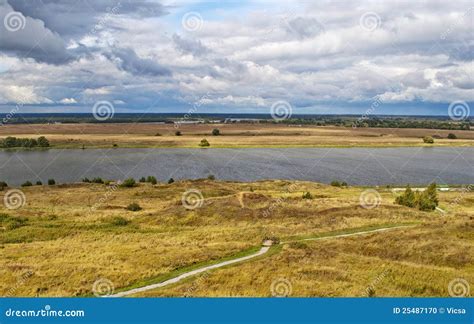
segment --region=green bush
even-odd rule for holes
[[[447,137],[449,139],[457,139],[457,136],[453,133],[449,133]]]
[[[41,187],[42,183],[41,181],[40,181],[36,181],[36,185],[40,185]]]
[[[182,135],[181,131],[176,131],[175,134],[175,136],[181,136]]]
[[[408,185],[406,189],[402,195],[397,197],[395,201],[397,204],[402,205],[413,208],[416,208],[423,211],[431,211],[435,209],[438,205],[439,201],[437,195],[436,184],[432,183],[422,192],[413,192]]]
[[[31,148],[39,146],[42,147],[49,147],[49,141],[43,136],[39,137],[38,139],[28,138],[18,138],[10,136],[9,136],[4,139],[0,141],[0,147],[6,148],[21,147]]]
[[[313,197],[311,193],[309,192],[304,192],[302,196],[303,199],[312,199]]]
[[[86,177],[82,179],[82,182],[86,183],[90,183],[92,181]]]
[[[141,206],[137,203],[133,203],[129,204],[126,208],[127,210],[132,211],[138,211],[142,210]]]
[[[136,183],[135,179],[131,178],[127,178],[129,179],[125,179],[122,183],[121,185],[120,183],[120,187],[124,187],[128,188],[137,186],[136,185]]]
[[[4,213],[0,214],[0,225],[4,227],[5,227],[6,230],[12,230],[26,225],[28,221],[28,218],[24,217],[17,217],[8,215],[8,214]]]
[[[211,174],[207,176],[207,179],[210,180],[215,180],[216,179],[214,175]]]
[[[212,130],[212,135],[215,136],[219,136],[220,134],[220,130],[216,128]]]
[[[33,184],[29,181],[27,181],[22,184],[20,185],[23,187],[32,186]]]
[[[176,181],[172,178],[171,177],[168,181],[168,184],[171,184],[175,182]]]
[[[3,190],[8,187],[8,184],[6,182],[2,181],[0,181],[0,191]]]
[[[46,137],[42,136],[40,136],[37,141],[38,145],[38,146],[43,147],[49,147],[50,145],[49,141]]]
[[[201,147],[209,147],[210,145],[210,143],[206,140],[208,139],[202,139],[199,145]]]
[[[153,176],[148,176],[146,180],[146,182],[148,182],[152,184],[153,185],[157,184],[157,179]]]
[[[123,217],[119,216],[113,216],[115,217],[108,218],[107,221],[110,224],[114,226],[125,226],[131,223],[130,222],[130,221]]]
[[[103,179],[99,177],[96,177],[92,179],[91,182],[93,183],[104,184],[104,180]]]
[[[433,137],[429,136],[425,136],[423,139],[423,142],[429,144],[433,144],[434,142],[434,141]]]
[[[55,185],[56,183],[54,179],[48,179],[48,185]]]
[[[347,183],[345,182],[341,182],[336,180],[334,181],[333,181],[330,183],[332,187],[333,186],[338,187],[347,186]]]
[[[143,183],[146,182],[146,178],[145,177],[141,177],[139,180],[139,182]]]

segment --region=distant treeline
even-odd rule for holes
[[[9,136],[4,139],[0,139],[0,147],[3,148],[26,147],[24,148],[43,147],[48,147],[50,146],[49,141],[46,137],[42,136],[37,138],[38,139],[30,138],[18,138]]]
[[[459,130],[468,130],[474,128],[474,120],[470,119],[462,121],[454,121],[446,116],[389,116],[373,115],[369,116],[353,115],[294,115],[290,118],[279,121],[276,121],[268,114],[194,114],[189,115],[174,113],[164,114],[139,114],[121,113],[113,115],[114,117],[103,121],[99,121],[89,114],[19,114],[14,116],[8,120],[8,124],[19,124],[26,123],[35,124],[58,123],[148,123],[153,122],[171,124],[175,122],[186,120],[207,123],[225,122],[234,123],[279,123],[293,125],[335,126],[361,128],[368,127],[391,128],[419,128],[436,129]]]

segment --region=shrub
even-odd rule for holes
[[[220,130],[216,128],[212,130],[212,135],[215,136],[219,136],[220,134]]]
[[[139,180],[139,182],[143,183],[146,182],[146,178],[145,177],[141,177]]]
[[[146,180],[146,182],[148,182],[152,184],[153,185],[157,184],[157,180],[156,177],[152,176],[148,176]]]
[[[181,131],[176,131],[175,134],[175,136],[181,136],[182,135]]]
[[[312,199],[313,197],[311,193],[309,192],[304,192],[302,196],[303,199]]]
[[[118,146],[118,144],[114,143],[113,146],[113,148],[117,148]]]
[[[48,185],[55,185],[56,183],[54,179],[48,179]]]
[[[343,181],[342,183],[341,181],[341,186],[346,187],[348,186],[347,182]]]
[[[43,147],[49,147],[50,145],[49,141],[46,137],[42,136],[38,138],[37,141],[38,146]]]
[[[447,137],[449,139],[457,139],[457,136],[453,133],[449,133]]]
[[[331,182],[331,186],[336,187],[341,187],[345,184],[347,187],[347,183],[338,181],[336,180],[332,181]]]
[[[93,183],[104,184],[104,180],[103,179],[99,177],[96,177],[92,179],[91,182]]]
[[[206,140],[208,139],[202,139],[199,145],[201,147],[209,147],[210,145],[210,143]]]
[[[114,226],[125,226],[129,224],[130,222],[130,221],[123,217],[119,216],[115,216],[108,219],[107,220],[108,223]]]
[[[207,178],[209,180],[215,180],[216,179],[214,175],[210,174],[212,175],[208,175]]]
[[[175,182],[176,181],[172,178],[171,177],[168,181],[168,184],[171,184]]]
[[[423,211],[430,211],[435,209],[438,205],[439,201],[437,195],[436,185],[437,184],[433,183],[428,186],[426,190],[422,192],[418,192],[414,193],[408,185],[406,189],[402,195],[396,198],[395,203],[402,205],[409,207],[416,208]]]
[[[434,141],[433,137],[429,136],[425,136],[423,139],[423,142],[429,144],[433,144],[434,142]]]
[[[136,186],[136,184],[135,179],[131,178],[127,178],[129,179],[125,179],[120,186],[121,187],[126,187],[128,188]]]
[[[412,190],[408,184],[407,186],[404,193],[396,198],[395,202],[400,205],[403,205],[409,207],[415,207],[416,203],[416,199],[415,194]]]
[[[138,211],[142,210],[141,206],[137,203],[133,203],[129,204],[126,208],[127,210],[132,211]]]
[[[36,181],[36,185],[40,185],[41,187],[42,183],[41,181],[40,181]]]
[[[83,177],[82,182],[89,183],[91,182],[89,178],[88,180],[87,176],[86,178],[84,178]]]
[[[154,136],[162,136],[161,133],[157,132],[157,134],[156,132]]]
[[[29,181],[27,181],[22,184],[20,185],[23,187],[32,186],[32,183]]]
[[[0,181],[0,190],[4,190],[7,186],[8,188],[8,184],[6,182],[2,181]]]

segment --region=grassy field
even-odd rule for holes
[[[0,296],[90,296],[95,282],[106,279],[116,291],[160,281],[187,270],[256,251],[265,237],[278,237],[281,241],[412,223],[413,227],[352,237],[291,243],[279,245],[266,255],[248,262],[219,269],[165,288],[144,292],[140,296],[272,296],[272,283],[281,280],[290,288],[290,296],[365,296],[369,286],[374,296],[448,296],[448,283],[458,277],[474,283],[474,193],[461,191],[439,192],[440,206],[446,213],[424,212],[393,204],[395,194],[388,189],[378,188],[381,204],[371,210],[360,206],[360,195],[367,189],[356,187],[339,188],[308,182],[268,181],[248,183],[197,180],[177,182],[169,185],[142,184],[133,188],[119,188],[98,184],[78,184],[22,188],[27,202],[22,208],[10,210],[1,205],[0,252]],[[183,193],[192,189],[202,193],[203,201],[197,209],[186,209],[182,202]],[[135,212],[125,209],[133,201],[144,209]],[[314,199],[302,199],[302,193],[310,191]]]
[[[45,136],[50,140],[53,147],[62,148],[83,148],[126,147],[176,147],[197,148],[202,138],[208,139],[212,147],[325,147],[379,147],[402,146],[469,146],[474,145],[474,131],[455,131],[428,129],[357,128],[339,127],[293,126],[273,124],[210,124],[182,125],[177,128],[171,124],[140,123],[140,124],[36,124],[6,125],[0,128],[0,138],[8,136],[25,137],[32,137]],[[435,136],[435,144],[424,144],[422,140],[423,136]],[[211,136],[213,128],[219,128],[221,136]],[[449,133],[456,133],[457,139],[446,139]],[[175,131],[180,131],[183,136],[176,136]]]

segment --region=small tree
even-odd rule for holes
[[[453,133],[449,133],[447,137],[449,139],[457,139],[457,136]]]
[[[331,181],[331,186],[340,187],[343,185],[338,181],[334,180],[336,181]]]
[[[434,141],[433,137],[429,136],[425,136],[423,139],[423,142],[429,144],[433,144],[434,142]]]
[[[37,140],[37,142],[38,146],[43,147],[49,147],[50,145],[49,141],[46,137],[42,136],[40,136]]]
[[[207,176],[207,179],[210,180],[215,180],[215,176],[211,174]]]
[[[220,130],[216,128],[212,130],[212,135],[215,136],[219,136],[220,134]]]
[[[136,186],[136,182],[135,179],[131,178],[127,178],[129,179],[125,179],[120,186],[121,187],[129,188],[132,187]]]
[[[172,178],[171,177],[168,181],[168,184],[171,184],[175,182],[176,181]]]
[[[312,199],[313,197],[311,193],[309,192],[304,192],[302,196],[303,199]]]
[[[55,185],[56,183],[54,179],[48,179],[48,185]]]
[[[208,139],[202,139],[199,145],[201,147],[209,147],[210,145],[210,143],[206,140]]]
[[[36,181],[36,185],[42,185],[42,182],[40,181]]]
[[[8,184],[6,182],[2,181],[0,181],[0,191],[6,189],[4,188],[8,187]]]
[[[181,131],[176,131],[175,134],[177,136],[181,136],[182,135]]]
[[[21,186],[23,187],[32,186],[32,183],[29,181],[24,182]]]
[[[148,182],[152,184],[153,185],[157,184],[157,179],[153,176],[148,176],[146,180],[146,182]]]
[[[137,203],[133,203],[129,204],[126,208],[127,210],[132,211],[138,211],[142,210],[141,206]]]
[[[145,177],[141,177],[139,180],[139,182],[143,183],[146,182],[146,178]]]
[[[404,193],[401,195],[397,197],[395,202],[400,205],[403,205],[409,207],[415,207],[416,203],[416,198],[415,194],[412,190],[408,184],[407,186]]]

